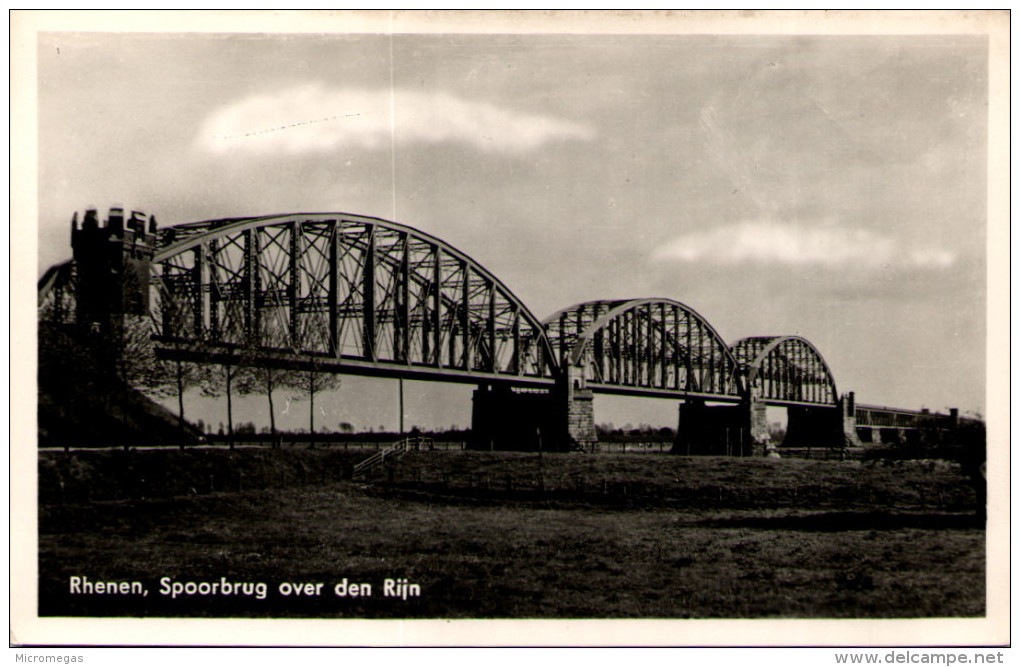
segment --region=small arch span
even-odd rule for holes
[[[834,378],[824,358],[811,342],[800,336],[762,336],[743,338],[732,346],[733,355],[737,359],[745,385],[757,398],[772,404],[806,404],[835,406],[839,399]]]
[[[636,299],[592,301],[576,304],[557,312],[544,321],[551,344],[558,354],[560,367],[581,367],[588,384],[603,392],[632,394],[709,396],[724,399],[740,399],[742,386],[735,359],[727,345],[711,325],[692,308],[671,298]]]

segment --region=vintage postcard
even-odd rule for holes
[[[12,644],[269,645],[983,646],[1008,644],[1008,376],[995,360],[1008,355],[1008,12],[327,12],[20,12],[12,13],[12,443]]]

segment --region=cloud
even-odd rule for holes
[[[876,268],[890,267],[941,268],[949,266],[956,260],[953,252],[931,245],[906,244],[894,238],[864,228],[849,228],[826,224],[811,225],[763,220],[741,222],[679,236],[653,252],[653,259],[661,261],[706,262],[723,265],[746,264],[800,266]]]
[[[550,142],[592,139],[594,130],[582,124],[541,115],[524,113],[443,93],[430,93],[404,90],[328,89],[320,85],[307,85],[269,94],[251,96],[217,109],[204,122],[197,140],[200,148],[216,154],[304,154],[329,152],[345,148],[373,150],[388,149],[392,143],[462,143],[483,151],[518,154],[535,150]]]

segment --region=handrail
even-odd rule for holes
[[[427,450],[433,450],[433,443],[431,438],[419,436],[402,439],[385,449],[376,452],[372,455],[354,466],[352,476],[357,476],[366,472],[372,468],[382,464],[387,458],[394,457],[398,457],[407,451],[412,449],[416,451]]]

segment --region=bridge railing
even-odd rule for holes
[[[938,423],[950,424],[959,419],[957,411],[952,409],[949,414],[922,410],[911,410],[880,406],[858,404],[855,409],[855,415],[856,425],[860,427],[911,428],[916,428],[923,424],[928,425]]]

